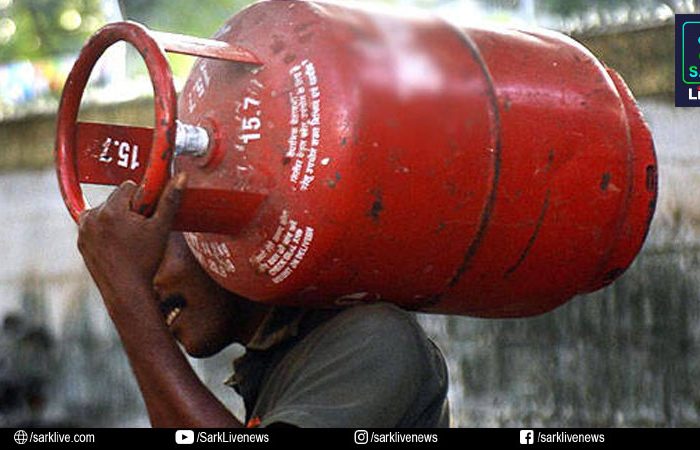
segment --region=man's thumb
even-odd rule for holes
[[[187,183],[187,177],[185,173],[179,173],[169,181],[161,196],[154,214],[153,219],[162,225],[170,227],[179,208],[183,193]]]

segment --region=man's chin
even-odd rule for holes
[[[196,342],[196,343],[185,341],[178,340],[178,341],[188,355],[193,358],[199,359],[211,357],[222,350],[222,347],[219,345],[215,345],[210,342]]]

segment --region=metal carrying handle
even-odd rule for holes
[[[119,41],[125,40],[134,46],[144,59],[152,82],[155,100],[155,127],[153,137],[152,150],[139,192],[132,205],[132,209],[146,216],[151,213],[169,177],[169,170],[175,141],[177,110],[177,98],[170,68],[163,50],[149,34],[146,28],[134,22],[122,22],[107,25],[94,34],[82,50],[67,79],[62,96],[58,116],[56,150],[57,173],[62,194],[71,215],[76,222],[85,208],[85,203],[77,174],[76,135],[76,123],[81,100],[90,75],[97,61],[107,48]]]
[[[126,21],[109,24],[97,31],[82,49],[67,79],[59,106],[55,155],[58,179],[61,192],[70,214],[76,222],[86,206],[80,183],[116,184],[131,177],[142,174],[140,187],[132,202],[132,210],[147,216],[153,213],[160,196],[169,179],[173,154],[206,155],[208,140],[205,129],[177,122],[177,97],[169,64],[164,51],[252,64],[262,64],[255,56],[245,49],[220,41],[196,38],[168,33],[152,32],[141,24]],[[78,113],[83,94],[91,73],[97,61],[107,48],[120,41],[125,41],[133,45],[145,61],[153,87],[155,106],[155,129],[77,122]],[[140,143],[142,155],[148,152],[148,160],[144,170],[135,152],[129,163],[122,166],[131,170],[129,177],[107,164],[101,166],[94,162],[93,154],[88,151],[88,161],[79,161],[79,145],[92,151],[104,147],[99,162],[110,163],[113,157],[107,155],[110,144],[123,145],[126,139]],[[90,167],[89,173],[79,174],[80,165]]]

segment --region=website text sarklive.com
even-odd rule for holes
[[[54,431],[48,432],[43,432],[31,431],[27,434],[27,438],[26,442],[30,443],[39,444],[88,444],[95,443],[95,435],[91,433],[67,433]],[[17,432],[15,435],[15,441],[18,443],[23,443],[17,435]]]

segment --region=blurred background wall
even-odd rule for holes
[[[450,371],[450,396],[454,426],[698,426],[700,420],[700,310],[700,186],[700,134],[697,111],[673,107],[673,13],[697,11],[696,1],[623,0],[618,2],[573,0],[518,0],[480,1],[398,0],[390,3],[426,8],[457,21],[512,25],[533,24],[558,29],[573,35],[628,81],[650,123],[657,147],[661,190],[657,214],[644,250],[631,269],[608,289],[575,299],[552,313],[526,320],[482,320],[463,317],[421,316],[421,321],[446,354]],[[142,21],[154,29],[208,36],[248,1],[198,0],[196,14],[181,13],[195,2],[127,0],[0,0],[0,301],[0,426],[148,426],[142,401],[115,332],[75,248],[76,230],[63,205],[51,166],[57,101],[66,73],[83,41],[103,23],[124,18]],[[85,104],[85,117],[111,122],[149,123],[153,113],[145,71],[128,49],[118,48],[103,60]],[[206,383],[238,414],[242,412],[240,401],[222,382],[229,374],[232,357],[243,350],[235,345],[214,359],[192,362]],[[187,77],[190,61],[183,57],[172,60],[177,76]]]

